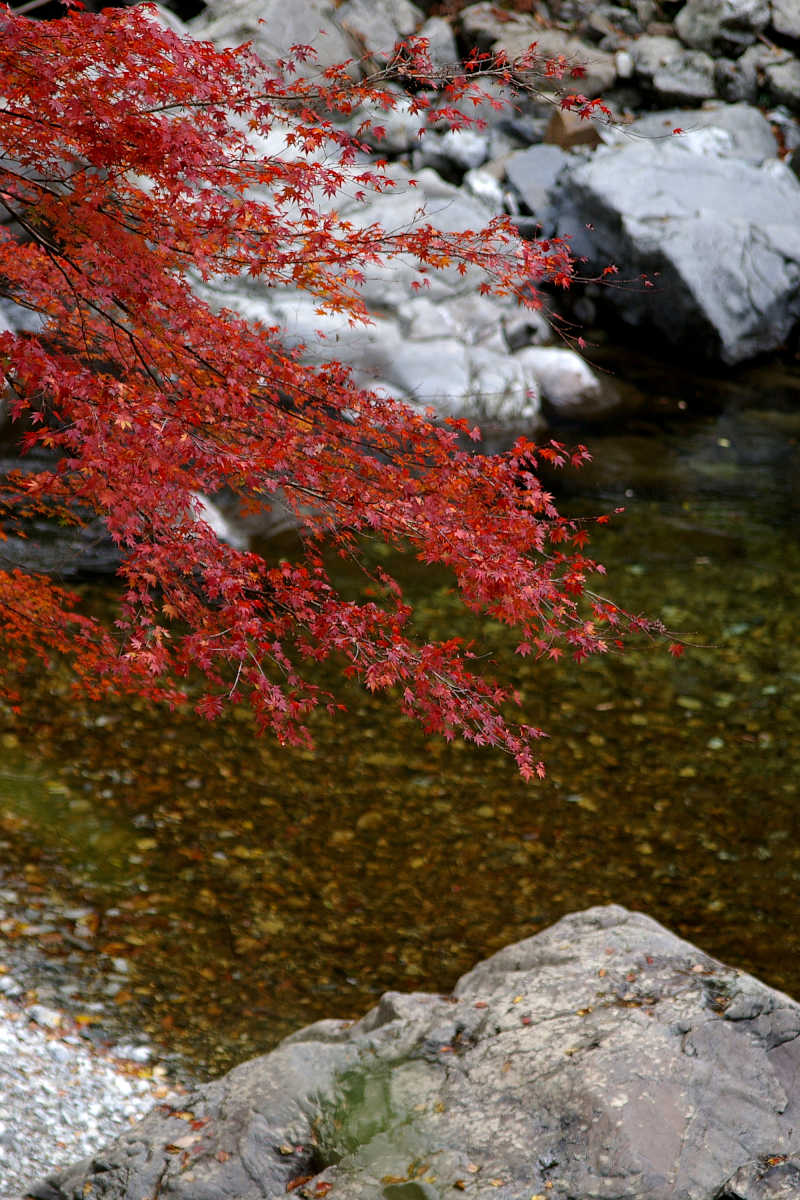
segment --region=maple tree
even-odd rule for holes
[[[308,665],[333,656],[370,690],[391,690],[404,711],[433,731],[508,750],[526,778],[543,770],[532,749],[540,730],[504,716],[509,697],[475,662],[475,651],[457,639],[428,643],[414,633],[413,613],[396,581],[380,568],[372,572],[373,594],[358,602],[339,594],[323,562],[324,544],[361,563],[365,534],[450,569],[465,605],[517,629],[519,654],[581,657],[609,649],[631,628],[653,628],[588,590],[587,578],[602,569],[585,555],[586,525],[560,516],[536,474],[540,462],[580,464],[588,452],[521,440],[505,455],[486,456],[463,450],[464,435],[480,436],[463,421],[442,422],[355,384],[348,369],[335,361],[311,365],[282,342],[282,332],[205,302],[198,284],[247,274],[274,288],[287,284],[312,294],[322,311],[348,314],[353,324],[370,320],[358,288],[370,265],[414,261],[422,287],[430,270],[481,268],[483,290],[537,306],[542,282],[566,286],[575,269],[565,243],[521,241],[505,216],[478,230],[446,235],[423,222],[401,231],[344,221],[334,201],[342,188],[375,195],[395,186],[384,166],[359,154],[366,124],[354,136],[334,121],[369,102],[374,114],[397,104],[399,78],[421,123],[471,124],[464,99],[481,100],[486,79],[519,85],[520,72],[568,73],[568,63],[539,63],[534,49],[517,65],[478,54],[454,77],[436,76],[422,40],[406,41],[386,68],[359,74],[348,64],[313,74],[295,69],[312,58],[310,47],[293,47],[292,59],[267,67],[246,46],[232,51],[175,35],[144,5],[41,22],[0,12],[0,201],[7,217],[0,233],[0,294],[39,316],[37,330],[0,333],[0,356],[9,410],[23,450],[48,449],[53,465],[9,473],[0,490],[0,517],[6,530],[19,530],[32,512],[76,523],[101,516],[121,555],[122,592],[117,620],[107,627],[81,609],[80,599],[40,573],[0,569],[5,691],[13,700],[14,675],[31,663],[66,659],[89,696],[129,689],[172,704],[184,701],[187,685],[199,712],[213,718],[227,702],[249,701],[261,728],[292,744],[309,738],[304,721],[315,704],[337,705],[306,676]],[[222,542],[204,520],[201,497],[227,488],[247,507],[267,507],[278,491],[293,512],[303,541],[296,561],[275,560]],[[279,126],[292,154],[260,153],[258,140]],[[588,115],[596,103],[575,94],[562,102]]]

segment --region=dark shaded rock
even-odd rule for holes
[[[722,57],[715,59],[715,83],[719,97],[732,103],[742,102],[755,103],[763,80],[763,65],[770,58],[772,52],[763,46],[757,45],[749,49],[736,60]]]
[[[55,1174],[27,1194],[45,1200],[146,1200],[262,1200],[287,1194],[343,1200],[442,1200],[456,1189],[477,1198],[591,1200],[778,1200],[800,1153],[800,1005],[752,978],[712,959],[647,917],[610,905],[569,916],[538,935],[501,951],[461,978],[452,997],[388,994],[360,1022],[322,1021],[285,1040],[275,1051],[188,1095],[181,1112],[159,1108],[97,1157]]]
[[[795,1200],[800,1194],[800,1158],[779,1155],[766,1158],[758,1162],[745,1165],[737,1171],[714,1200]]]

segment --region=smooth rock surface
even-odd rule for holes
[[[668,100],[691,103],[711,98],[715,95],[715,69],[713,57],[701,50],[688,50],[669,60],[654,73],[652,81],[653,88],[659,97]]]
[[[559,146],[543,143],[518,152],[510,156],[506,164],[506,175],[532,214],[541,213],[547,205],[552,188],[561,169],[572,160],[569,154]]]
[[[684,131],[679,144],[699,130],[711,128],[723,131],[728,137],[717,142],[717,153],[758,165],[776,156],[777,145],[771,122],[755,107],[744,103],[722,104],[717,102],[698,109],[675,108],[641,117],[627,126],[611,127],[604,133],[604,140],[620,144],[635,139],[674,141],[673,129],[679,128]]]
[[[771,25],[776,31],[784,36],[800,39],[800,0],[771,0]]]
[[[336,7],[336,20],[338,25],[361,47],[379,60],[388,60],[396,42],[415,31],[424,19],[422,10],[408,0],[347,0]]]
[[[452,996],[388,994],[360,1022],[321,1021],[284,1041],[276,1050],[187,1095],[179,1111],[163,1106],[93,1159],[55,1173],[26,1193],[41,1200],[80,1200],[93,1195],[109,1200],[262,1200],[287,1194],[343,1200],[442,1200],[462,1190],[468,1197],[517,1200],[778,1200],[797,1176],[800,1146],[800,1006],[786,996],[704,954],[647,917],[612,905],[570,915],[542,933],[502,950],[460,979]]]
[[[542,398],[558,418],[589,419],[606,415],[619,407],[620,399],[610,379],[601,380],[579,354],[567,348],[547,346],[529,346],[520,351],[515,357],[538,382]]]

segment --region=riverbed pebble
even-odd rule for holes
[[[59,1167],[93,1154],[158,1103],[175,1099],[157,1068],[148,1068],[152,1077],[140,1077],[142,1054],[125,1059],[119,1052],[137,1048],[118,1046],[114,1053],[96,1050],[74,1032],[74,1023],[68,1015],[42,1004],[22,1006],[0,995],[0,1197],[19,1195],[35,1180]]]

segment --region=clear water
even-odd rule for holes
[[[565,506],[598,513],[625,503],[626,513],[593,542],[596,555],[609,566],[605,589],[627,608],[658,616],[699,644],[676,662],[658,644],[572,669],[509,659],[506,633],[488,623],[481,631],[525,694],[528,716],[548,730],[546,782],[525,786],[502,757],[429,740],[383,704],[351,690],[349,715],[333,724],[321,713],[314,722],[315,752],[287,752],[255,739],[249,722],[234,715],[213,726],[131,705],[100,711],[75,705],[59,680],[32,682],[21,719],[5,717],[0,795],[3,886],[21,898],[7,903],[0,930],[10,949],[32,939],[50,955],[107,964],[124,957],[130,969],[112,1004],[122,1021],[180,1052],[198,1072],[215,1072],[273,1045],[284,1033],[316,1017],[359,1015],[383,989],[446,989],[479,958],[581,907],[613,901],[646,911],[703,948],[800,997],[800,866],[799,771],[800,449],[800,370],[773,366],[714,383],[631,362],[625,367],[634,403],[616,428],[561,434],[591,443],[597,462],[574,480],[556,479]],[[409,563],[399,568],[434,632],[458,630],[462,618],[447,586]],[[17,911],[24,903],[43,914],[39,923]]]

